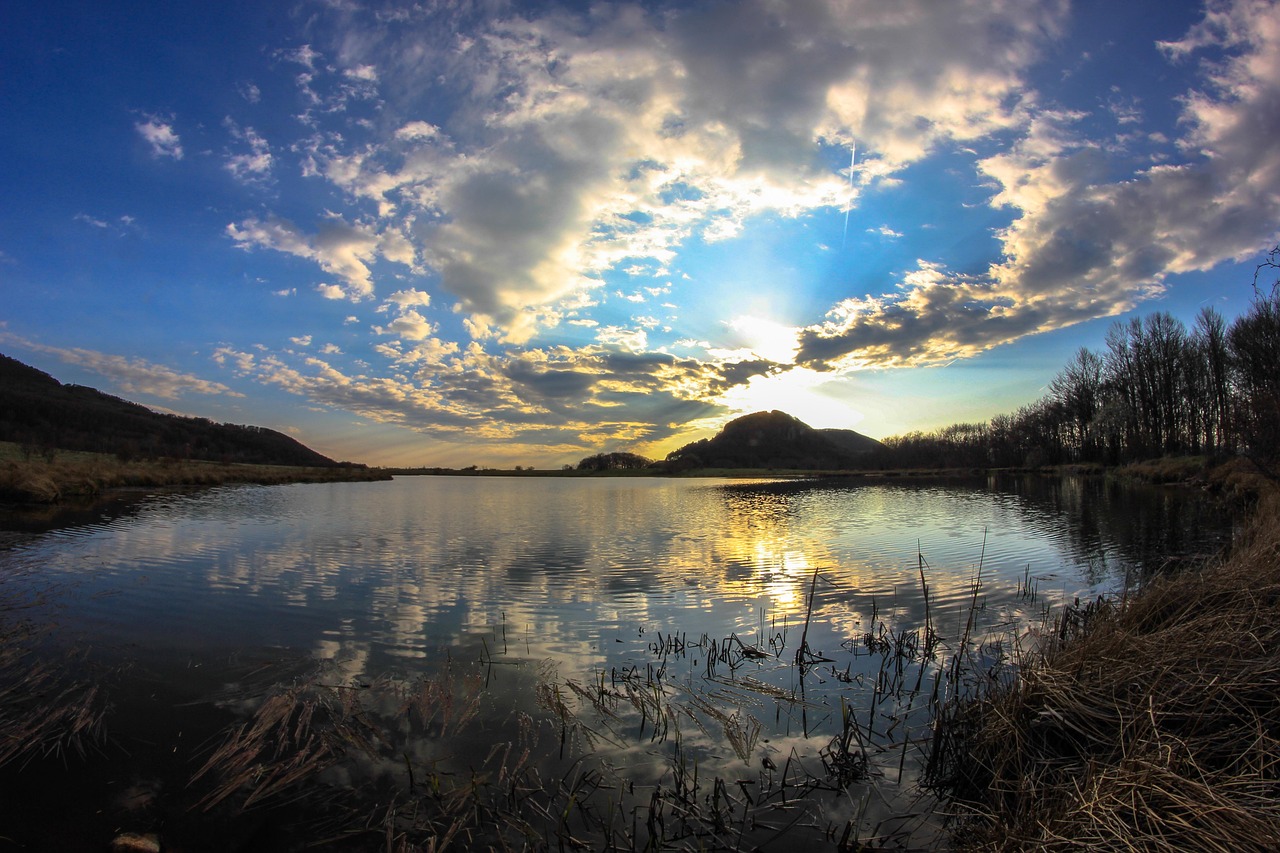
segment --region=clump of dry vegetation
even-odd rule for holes
[[[83,654],[73,650],[53,659],[41,654],[39,645],[48,628],[23,616],[25,611],[38,609],[42,603],[40,596],[20,597],[6,585],[12,576],[0,575],[0,768],[10,763],[23,764],[31,760],[73,752],[83,755],[87,749],[101,742],[103,734],[103,718],[109,707],[105,688],[93,679],[76,677],[84,667]]]
[[[1280,497],[1271,493],[1262,500],[1252,527],[1231,554],[1198,571],[1156,578],[1134,596],[1078,606],[1063,616],[1054,635],[1024,666],[1016,679],[989,685],[983,696],[955,702],[938,721],[930,778],[952,797],[954,834],[961,849],[994,851],[1032,849],[1169,850],[1273,850],[1280,846]]]

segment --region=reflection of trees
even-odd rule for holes
[[[1230,538],[1230,517],[1224,508],[1183,490],[1125,484],[1098,477],[1047,478],[1032,476],[998,478],[998,488],[1016,494],[1038,527],[1054,534],[1077,564],[1101,571],[1110,561],[1148,575],[1169,560],[1210,555],[1221,549]],[[1092,584],[1106,579],[1100,574],[1088,577]]]

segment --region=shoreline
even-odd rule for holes
[[[275,722],[270,716],[254,717],[254,720],[263,722],[261,732],[269,743],[262,744],[252,741],[245,741],[229,735],[221,750],[225,751],[233,747],[241,747],[240,752],[236,752],[230,757],[259,756],[256,760],[265,768],[275,768],[289,766],[296,759],[301,762],[301,766],[308,767],[307,762],[316,761],[315,772],[319,773],[321,768],[319,763],[321,759],[329,760],[322,755],[313,755],[301,747],[287,749],[274,754],[268,746],[279,732],[283,731],[281,726],[299,717],[292,716],[305,714],[310,715],[311,709],[318,709],[320,713],[314,718],[322,721],[319,733],[327,736],[331,735],[354,750],[360,746],[361,730],[343,728],[345,721],[365,719],[362,715],[375,713],[380,701],[390,701],[395,691],[406,686],[379,682],[361,685],[360,690],[350,690],[346,686],[326,687],[327,681],[316,680],[311,682],[295,683],[293,687],[285,688],[280,692],[270,694],[271,702],[262,705],[269,710],[276,707],[287,714]],[[201,825],[199,821],[206,821],[205,826],[225,825],[236,827],[228,831],[234,839],[239,839],[240,835],[252,831],[256,825],[253,817],[246,818],[243,811],[237,811],[245,802],[246,797],[261,797],[266,801],[279,794],[287,794],[296,795],[298,789],[291,788],[274,792],[268,787],[261,788],[250,785],[246,788],[243,779],[237,776],[233,765],[230,770],[221,771],[211,757],[208,764],[197,775],[208,773],[207,777],[200,777],[201,787],[189,795],[174,788],[172,792],[165,792],[162,787],[154,789],[151,793],[143,792],[142,796],[144,805],[131,812],[121,813],[115,824],[119,827],[128,828],[132,827],[140,831],[156,831],[157,846],[160,842],[159,829],[164,828],[170,844],[173,839],[183,838],[179,824],[181,820],[192,820],[186,831],[191,831],[190,826]],[[66,736],[67,740],[54,740],[42,741],[67,751],[75,750],[82,741],[87,748],[91,750],[102,741],[103,734],[107,729],[102,721],[108,718],[98,716],[98,711],[104,706],[105,694],[89,693],[72,695],[68,692],[67,696],[81,701],[66,705],[65,712],[62,716],[50,716],[59,732],[69,732]],[[552,832],[557,831],[555,827],[549,828],[545,827],[536,819],[536,815],[530,811],[522,811],[518,808],[512,809],[504,807],[503,802],[489,799],[488,794],[492,789],[472,786],[468,788],[465,783],[453,786],[446,774],[438,778],[443,780],[444,790],[457,801],[477,815],[484,815],[484,820],[478,822],[476,826],[488,824],[498,825],[503,821],[510,821],[512,826],[518,824],[535,832],[546,832],[549,846]],[[406,804],[417,803],[423,810],[423,822],[419,824],[396,823],[393,812],[387,811],[388,816],[384,819],[381,812],[371,813],[363,818],[374,823],[375,828],[389,832],[393,830],[403,832],[405,837],[414,836],[420,838],[443,837],[449,823],[439,824],[427,822],[435,813],[427,809],[428,804],[436,802],[425,793],[426,787],[414,788],[413,777],[414,769],[423,772],[423,766],[409,769],[407,756],[405,759],[408,777],[407,783],[403,783],[399,791]],[[664,796],[668,799],[654,798],[651,803],[672,803],[671,808],[681,808],[680,815],[697,817],[707,824],[721,819],[721,812],[709,807],[706,791],[720,788],[708,788],[706,782],[699,790],[696,779],[692,788],[668,787],[664,789]],[[865,760],[865,752],[860,747],[862,735],[856,727],[851,727],[846,721],[843,736],[843,753],[839,749],[833,754],[842,762],[839,766],[844,767],[850,775],[848,779],[863,778],[855,775],[864,772],[867,765],[858,763]],[[534,792],[545,799],[534,800],[542,810],[568,814],[565,797],[571,796],[575,798],[579,795],[578,789],[561,789],[546,792],[530,787],[527,791]],[[186,817],[180,818],[177,803],[186,804],[202,794],[206,796],[225,797],[225,804],[212,811],[208,809],[198,810],[198,814],[206,816],[193,818]],[[1062,793],[1051,788],[1046,785],[1033,790],[1027,794],[1029,807],[1032,811],[1032,827],[1040,818],[1039,803]],[[996,746],[1005,750],[1003,761],[1012,762],[1027,749],[1027,741],[1009,737],[997,735]],[[562,733],[569,728],[579,726],[580,711],[577,716],[562,701],[561,705],[547,708],[549,713],[564,715],[553,719]],[[812,773],[802,779],[793,776],[792,783],[798,779],[803,784],[808,784],[813,791],[826,790],[823,773],[816,770],[816,764]],[[735,808],[741,809],[741,812],[730,810],[739,824],[728,822],[730,826],[746,826],[748,817],[754,818],[757,813],[747,811],[747,806],[755,804],[738,801]],[[616,700],[620,698],[622,702],[628,701],[624,692],[607,693],[603,679],[598,693],[591,693],[597,701]],[[357,703],[362,702],[367,704],[357,706],[361,714],[347,716],[329,713],[334,710],[349,707],[345,704],[354,698]],[[50,695],[56,694],[53,683],[36,683],[32,685],[41,687],[41,691],[29,690],[17,695],[34,696],[41,692]],[[1145,713],[1145,706],[1136,705],[1121,710],[1123,719],[1142,719],[1138,711]],[[1179,607],[1194,609],[1199,600],[1187,595],[1177,595],[1175,599]],[[902,750],[905,755],[908,743],[918,743],[922,746],[928,746],[928,733],[930,729],[925,727],[923,740],[914,741],[909,738],[902,741]],[[967,811],[967,815],[981,826],[989,826],[987,819],[975,811]],[[1026,835],[1030,830],[1024,825],[1009,830],[1022,835],[1008,835],[1011,840],[1015,838],[1026,839]],[[457,690],[456,686],[441,681],[437,683],[442,696],[455,695],[447,691],[451,689]],[[1240,632],[1227,627],[1217,633],[1216,639],[1231,638]],[[1036,473],[1047,476],[1082,473],[1049,469],[1045,469]],[[556,681],[554,685],[555,689],[563,689],[566,694],[573,692],[575,688],[567,682]],[[49,779],[51,783],[66,784],[64,777],[51,770],[49,777],[39,777]],[[882,653],[886,662],[900,661],[897,652],[891,652],[887,648]],[[243,720],[227,720],[225,732],[244,731],[232,728],[232,723],[244,725]],[[673,759],[668,772],[674,774],[684,766],[677,760]],[[127,489],[122,491],[114,491],[102,497],[110,499],[118,495],[127,497],[130,493]],[[306,820],[316,815],[299,813],[296,817],[300,825],[304,825]],[[785,783],[781,789],[784,798],[793,795],[797,789],[793,784],[789,791],[793,792],[788,795],[788,787]],[[1218,589],[1220,598],[1223,591],[1238,597],[1239,584],[1236,588]],[[659,704],[645,707],[665,715],[667,711]],[[926,477],[938,477],[937,470],[916,472]],[[471,694],[464,692],[456,694],[462,700],[461,705],[470,700]],[[610,809],[615,808],[609,801],[603,804],[605,814],[614,814]],[[663,813],[660,808],[656,812],[654,806],[650,806],[649,814],[651,818],[656,814],[660,817]],[[156,814],[166,815],[171,819],[167,822],[154,820]],[[1070,794],[1070,775],[1066,774],[1067,783],[1058,787],[1068,789],[1065,793]],[[502,765],[496,769],[488,768],[496,772],[506,772],[513,769]],[[976,809],[980,806],[967,801],[963,804],[966,809]],[[1201,583],[1198,589],[1212,591],[1212,584]],[[648,686],[647,682],[638,678],[633,687]],[[13,651],[21,650],[23,644],[15,643],[10,645]],[[112,804],[103,804],[104,809],[119,809],[112,800]],[[19,667],[15,664],[15,672],[26,673],[25,665]],[[532,776],[527,777],[512,776],[521,779],[521,785],[531,780]],[[1136,600],[1141,599],[1145,591],[1145,584],[1144,590],[1132,596]],[[995,695],[995,691],[991,690],[981,697],[985,699]],[[890,672],[889,663],[883,663],[882,672]],[[1096,841],[1093,836],[1084,835],[1079,837],[1089,841]],[[308,776],[303,782],[309,784],[314,783],[314,777]],[[767,807],[771,801],[764,799],[760,799],[763,808]],[[669,811],[668,816],[674,823],[676,811]],[[1262,512],[1255,510],[1255,516],[1270,518],[1275,516],[1264,516]],[[984,767],[987,765],[979,765],[972,759],[969,763],[975,767]],[[1099,663],[1097,669],[1105,669],[1105,661]],[[31,718],[45,719],[44,716],[30,714]],[[340,740],[348,735],[352,736],[350,742]],[[281,817],[281,826],[291,825]],[[53,768],[56,762],[46,762],[47,767]],[[584,797],[593,792],[583,789],[582,793]],[[1185,849],[1195,849],[1197,845],[1191,844]],[[943,808],[950,808],[952,803],[944,803]],[[294,819],[292,813],[286,813],[289,820]],[[797,653],[796,666],[800,666],[800,659]],[[1108,472],[1095,471],[1087,473],[1104,474]],[[1243,551],[1244,544],[1237,548],[1238,553]],[[1039,725],[1034,717],[1031,726]],[[616,690],[620,689],[616,683],[611,686]],[[467,823],[468,831],[472,831],[472,825]],[[873,637],[869,627],[867,637]],[[800,648],[805,648],[802,636]],[[1160,673],[1154,672],[1152,678],[1158,677]],[[600,806],[598,799],[591,804]],[[520,772],[521,768],[515,766],[514,771]],[[1216,636],[1210,632],[1209,636],[1212,640]],[[306,744],[311,742],[305,738],[301,738]],[[643,815],[643,801],[639,813]],[[392,693],[378,692],[391,689]],[[324,791],[324,788],[313,788],[317,791]],[[1216,672],[1210,665],[1211,675]],[[1061,837],[1055,837],[1055,841],[1061,841]],[[960,844],[958,849],[964,849],[964,845]],[[949,710],[950,706],[945,706],[943,710]],[[850,831],[846,828],[846,839]],[[1276,505],[1268,504],[1273,510]],[[135,494],[143,494],[140,489]],[[981,716],[977,722],[983,723]],[[590,725],[589,721],[580,725]],[[671,778],[684,778],[675,775]],[[736,849],[731,846],[723,849]],[[1078,623],[1070,621],[1071,626]],[[212,463],[209,467],[218,467]],[[727,715],[724,719],[733,719]],[[563,740],[560,747],[563,752]],[[1090,613],[1086,606],[1085,613]],[[967,824],[971,829],[974,824]],[[1033,473],[1031,472],[1013,472],[1017,473]],[[185,777],[191,778],[188,772]],[[492,666],[492,658],[488,659]],[[212,805],[218,805],[219,800]],[[284,811],[276,814],[286,814]],[[737,819],[739,813],[743,816]],[[450,820],[455,819],[450,814]],[[739,650],[743,648],[739,643]],[[273,723],[273,727],[266,724]],[[921,579],[923,584],[923,573]],[[847,825],[852,827],[853,823]]]
[[[532,478],[584,478],[755,479],[884,482],[922,480],[969,480],[1001,475],[1073,476],[1105,476],[1153,484],[1199,488],[1249,503],[1267,488],[1266,478],[1242,457],[1219,461],[1206,457],[1178,457],[1147,460],[1115,467],[1092,464],[1070,464],[1047,467],[992,467],[821,470],[817,469],[739,469],[709,468],[674,471],[650,468],[582,471],[574,469],[532,469],[370,467],[346,464],[329,467],[312,467],[169,459],[139,459],[123,461],[113,455],[73,451],[57,451],[49,457],[18,456],[14,445],[7,448],[0,442],[0,506],[31,507],[68,504],[100,499],[110,492],[139,489],[240,484],[275,485],[301,483],[372,482],[412,476],[462,476]]]
[[[296,483],[363,482],[391,480],[391,475],[383,470],[353,466],[311,467],[164,459],[122,461],[110,455],[61,451],[51,458],[7,459],[0,461],[0,503],[18,506],[41,506],[96,499],[117,490],[244,484],[274,485]]]

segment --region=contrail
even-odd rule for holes
[[[847,233],[849,221],[849,216],[851,211],[853,194],[853,173],[856,160],[856,142],[851,147],[851,161],[849,169],[849,200],[846,207],[846,215],[844,223],[844,231],[842,239],[842,252],[847,242]]]

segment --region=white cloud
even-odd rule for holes
[[[386,326],[375,326],[374,330],[379,334],[386,335],[394,335],[404,340],[419,341],[426,339],[436,331],[436,326],[415,310],[409,309],[402,312],[399,316]]]
[[[373,296],[374,287],[369,266],[380,255],[391,260],[403,260],[401,235],[391,230],[378,234],[372,226],[364,224],[351,225],[336,217],[324,224],[314,236],[305,234],[293,223],[277,218],[262,220],[251,217],[238,224],[230,223],[225,231],[241,249],[268,248],[315,261],[323,270],[342,279],[345,286],[326,284],[320,286],[321,293],[327,298],[338,298],[344,295],[354,302]]]
[[[168,400],[177,399],[189,393],[238,397],[245,396],[220,383],[208,380],[139,358],[114,355],[82,348],[65,348],[45,345],[6,333],[0,333],[0,339],[33,351],[44,353],[58,358],[65,363],[82,367],[106,377],[120,393],[135,395],[148,395]]]
[[[375,83],[378,81],[378,74],[376,68],[372,65],[360,65],[352,68],[346,69],[343,73],[349,78],[366,82]]]
[[[395,132],[394,137],[399,140],[414,141],[421,141],[430,140],[438,136],[440,132],[439,128],[427,122],[418,120],[409,122]]]
[[[142,121],[135,123],[135,129],[150,146],[154,157],[170,157],[174,159],[183,159],[184,153],[180,140],[172,125],[172,118],[163,118],[153,115],[149,115]]]
[[[1081,113],[1035,109],[1023,135],[1006,150],[983,159],[978,166],[998,187],[991,204],[1015,210],[1015,220],[999,234],[1004,258],[982,275],[958,276],[926,261],[904,276],[896,289],[881,296],[844,300],[804,333],[800,361],[826,368],[934,364],[975,353],[1026,336],[1125,311],[1164,292],[1168,276],[1254,257],[1280,237],[1280,198],[1272,189],[1280,184],[1280,147],[1274,145],[1280,118],[1280,6],[1255,0],[1214,0],[1203,19],[1183,40],[1161,45],[1170,57],[1183,60],[1202,50],[1226,50],[1224,57],[1203,65],[1205,86],[1183,96],[1181,124],[1187,131],[1178,143],[1186,158],[1180,163],[1154,163],[1118,182],[1111,154],[1078,130]]]
[[[408,289],[406,290],[396,291],[387,297],[387,302],[396,304],[402,307],[419,306],[429,306],[431,301],[430,293],[414,289]]]
[[[1254,0],[1211,0],[1204,22],[1163,49],[1175,61],[1193,61],[1204,51],[1203,86],[1184,95],[1177,143],[1134,167],[1150,103],[1116,92],[1094,102],[1113,136],[1101,142],[1084,136],[1096,120],[1029,89],[1028,75],[1046,44],[1064,32],[1069,4],[852,0],[746,1],[652,12],[642,5],[595,5],[590,15],[495,12],[471,18],[447,3],[406,10],[393,20],[343,7],[339,37],[323,47],[331,65],[309,46],[279,56],[304,68],[298,82],[315,132],[295,145],[309,177],[340,193],[347,207],[311,231],[269,214],[246,218],[226,230],[241,248],[270,248],[312,261],[331,279],[319,293],[355,301],[392,290],[379,309],[395,319],[376,328],[398,358],[436,338],[425,290],[405,289],[403,269],[386,275],[387,260],[429,279],[476,343],[521,346],[558,321],[595,329],[600,345],[642,353],[656,324],[581,316],[610,292],[638,304],[664,290],[613,291],[611,274],[667,275],[682,243],[733,239],[750,219],[856,208],[866,190],[892,191],[912,165],[941,150],[965,151],[1010,224],[996,233],[1001,259],[983,270],[955,273],[929,257],[900,272],[873,294],[841,300],[793,341],[734,341],[717,350],[720,358],[780,362],[788,355],[820,368],[941,363],[1028,335],[1124,310],[1160,292],[1168,276],[1247,256],[1273,239],[1279,218],[1280,150],[1276,146],[1280,29],[1275,5]],[[345,110],[368,105],[368,115],[342,116],[320,130],[316,117]],[[868,232],[893,240],[904,234],[885,224]],[[851,187],[848,149],[857,146]]]
[[[643,329],[628,329],[612,325],[599,328],[596,333],[596,338],[599,342],[608,346],[614,346],[634,352],[643,352],[648,346],[647,332]]]
[[[234,139],[249,146],[250,151],[227,155],[225,167],[241,183],[258,183],[269,177],[274,163],[274,159],[268,143],[252,127],[241,128],[228,117],[224,122]]]
[[[945,142],[976,139],[1025,124],[1022,74],[1064,19],[1065,2],[993,7],[975,0],[946,4],[909,0],[886,7],[880,2],[783,4],[751,1],[652,15],[639,6],[598,6],[589,18],[492,16],[462,37],[442,36],[457,29],[453,10],[438,6],[368,23],[358,15],[346,15],[335,51],[347,69],[378,65],[360,81],[387,91],[431,90],[456,102],[450,117],[430,120],[408,108],[385,125],[395,129],[353,145],[329,131],[304,142],[309,171],[378,210],[378,228],[393,222],[420,253],[399,255],[430,268],[476,323],[511,342],[524,341],[595,287],[606,270],[666,269],[680,243],[696,235],[709,242],[739,235],[745,219],[764,212],[788,216],[851,203],[848,179],[818,158],[819,146],[857,144],[863,155],[852,200],[866,183],[890,181],[894,173]],[[337,75],[350,82],[352,71],[328,73],[309,47],[303,55],[285,55],[307,68],[304,90],[314,96]]]
[[[313,49],[310,44],[306,44],[294,49],[278,51],[277,55],[284,60],[302,65],[311,70],[315,70],[315,63],[321,58],[321,54]]]

